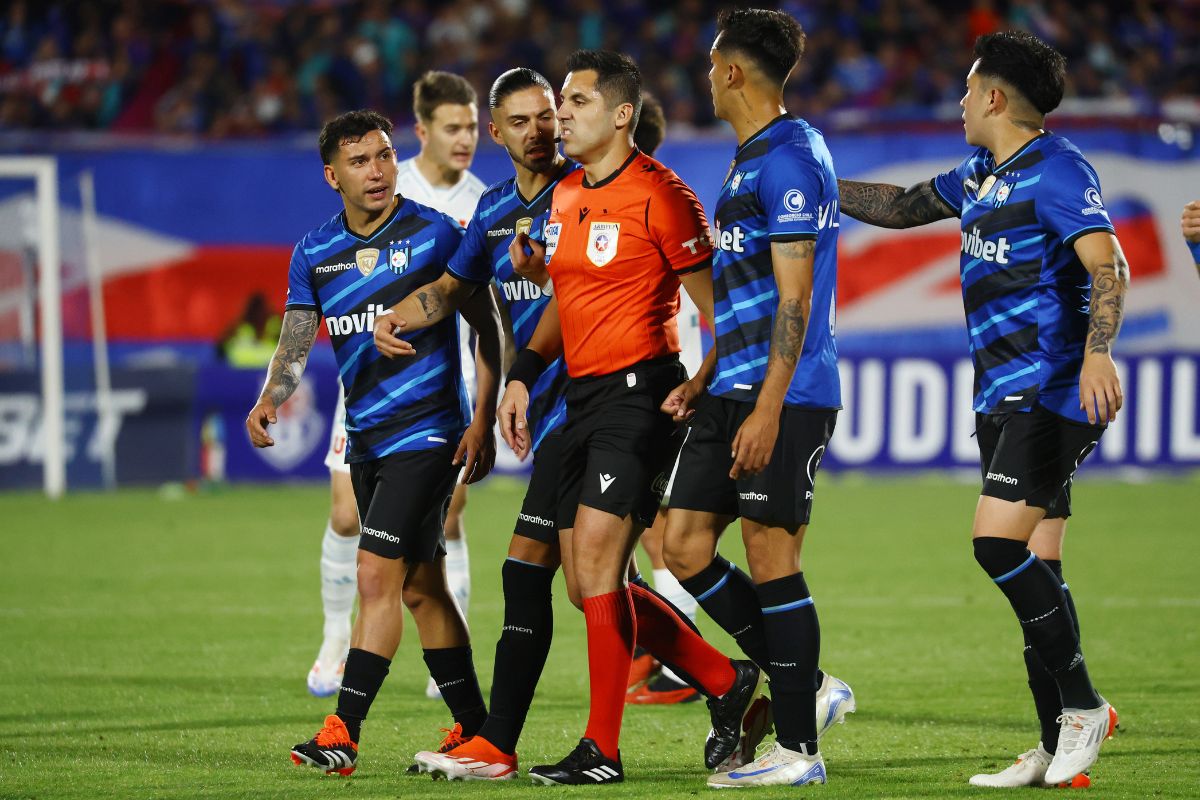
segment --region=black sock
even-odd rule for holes
[[[1044,749],[1051,754],[1055,754],[1059,729],[1057,719],[1061,712],[1062,704],[1057,683],[1040,659],[1026,636],[1023,654],[1027,669],[1029,687],[1032,694],[1040,728],[1040,737]],[[1062,577],[1061,559],[1042,559],[1046,565],[1061,583]],[[1077,635],[1078,627],[1068,593],[1068,608],[1071,612]],[[1064,592],[1067,585],[1063,584]]]
[[[708,566],[695,575],[680,582],[683,587],[696,598],[699,604],[711,618],[735,639],[745,654],[758,665],[765,668],[768,660],[768,655],[761,608],[753,582],[745,573],[722,557],[718,555]]]
[[[1057,683],[1062,707],[1088,709],[1097,707],[1102,703],[1090,681],[1074,624],[1060,581],[1046,564],[1029,551],[1024,542],[996,537],[981,537],[974,540],[975,557],[1008,599],[1034,652]]]
[[[802,572],[767,582],[757,586],[769,654],[767,670],[771,680],[772,703],[778,743],[787,749],[814,755],[817,751],[817,737],[815,713],[820,640],[819,621]]]
[[[426,665],[455,721],[461,725],[464,736],[474,736],[486,719],[487,714],[472,659],[472,652],[470,644],[458,647],[431,649],[424,649],[423,655]]]
[[[503,752],[513,755],[550,649],[553,630],[552,583],[556,569],[518,561],[509,557],[502,566],[502,581],[505,606],[503,631],[497,643],[488,717],[477,733]]]
[[[391,661],[385,657],[360,649],[353,648],[348,651],[341,688],[339,692],[336,713],[339,718],[346,724],[351,740],[357,743],[360,737],[362,724],[389,670]]]

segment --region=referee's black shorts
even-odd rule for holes
[[[563,432],[562,462],[557,521],[560,528],[573,528],[577,507],[582,504],[620,517],[632,515],[637,524],[651,526],[666,487],[666,473],[677,450],[677,425],[659,408],[670,392],[688,378],[676,355],[661,358],[641,362],[615,373],[571,379],[566,390],[567,420]]]
[[[976,430],[983,481],[982,495],[1013,502],[1025,501],[1027,505],[1046,509],[1046,519],[1065,519],[1071,515],[1071,485],[1076,469],[1097,445],[1106,426],[1078,422],[1064,418],[1038,405],[1026,411],[976,415]]]

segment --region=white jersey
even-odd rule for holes
[[[425,178],[416,165],[414,157],[398,164],[397,194],[445,213],[465,227],[473,215],[479,199],[486,187],[478,178],[468,171],[464,171],[458,183],[451,187],[434,187]],[[346,442],[344,392],[339,382],[338,403],[334,416],[329,448],[325,461],[326,466],[332,470],[349,473],[349,467],[345,462],[345,448]],[[475,374],[474,355],[470,347],[468,326],[460,323],[459,328],[462,368],[470,397],[475,395]]]
[[[486,187],[471,171],[464,171],[457,184],[449,187],[433,187],[420,171],[414,157],[401,162],[398,166],[397,193],[407,198],[428,206],[448,215],[465,228],[473,215],[478,201]]]

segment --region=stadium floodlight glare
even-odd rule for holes
[[[66,472],[64,438],[64,391],[63,332],[61,294],[61,265],[57,159],[49,156],[8,156],[0,158],[0,178],[30,179],[35,182],[36,213],[33,223],[35,229],[29,239],[36,245],[40,323],[40,367],[42,400],[43,464],[43,484],[45,493],[52,498],[60,498],[66,489]]]

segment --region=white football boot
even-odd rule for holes
[[[1053,756],[1045,750],[1040,741],[1037,747],[1020,755],[1013,764],[997,773],[983,773],[972,776],[969,780],[970,785],[979,787],[1010,788],[1031,786],[1046,787],[1045,775]]]
[[[820,753],[810,756],[784,748],[776,742],[767,749],[764,745],[765,753],[753,761],[728,772],[721,772],[711,775],[707,782],[708,787],[718,789],[778,785],[789,785],[826,784],[827,778],[824,761]]]
[[[852,689],[843,681],[825,672],[821,685],[816,694],[816,715],[818,740],[825,735],[835,724],[844,723],[846,714],[855,712],[856,705]]]
[[[1045,776],[1045,781],[1050,784],[1068,783],[1076,776],[1087,771],[1097,760],[1101,744],[1109,734],[1111,716],[1109,703],[1105,702],[1097,708],[1085,710],[1064,708],[1063,713],[1058,719],[1061,727],[1056,751]]]

